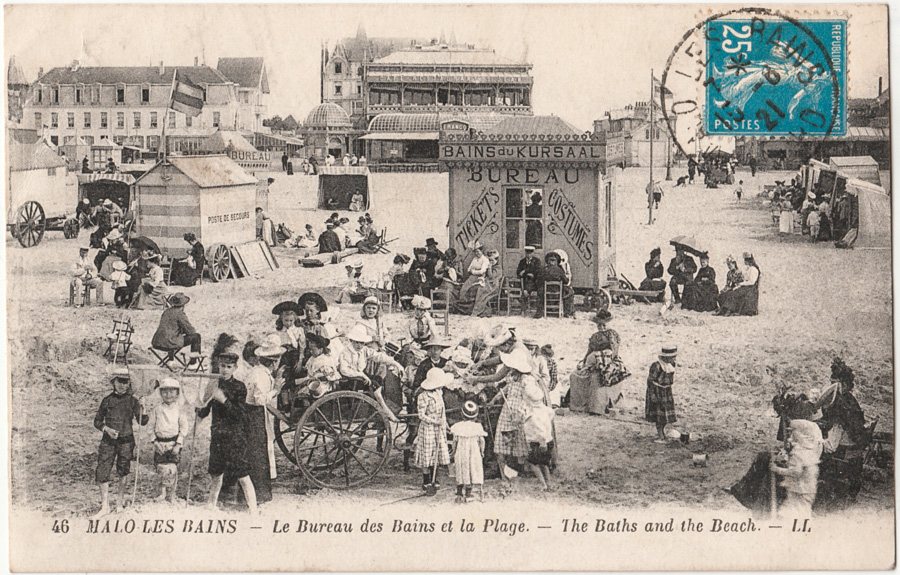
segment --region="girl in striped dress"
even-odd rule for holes
[[[674,381],[675,361],[678,349],[674,346],[668,346],[662,348],[658,361],[651,365],[647,382],[645,409],[645,419],[656,424],[658,437],[654,442],[661,443],[666,443],[665,426],[676,421],[676,416],[672,388]]]
[[[443,397],[443,387],[452,380],[452,376],[436,367],[429,370],[425,380],[419,385],[422,391],[417,400],[417,410],[419,418],[418,433],[416,440],[415,455],[415,465],[421,468],[423,473],[423,489],[427,490],[430,485],[438,486],[437,477],[437,466],[450,464],[450,458],[447,440],[447,432],[448,428]]]

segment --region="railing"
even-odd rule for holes
[[[521,105],[517,106],[511,105],[480,105],[482,106],[470,105],[463,106],[457,105],[438,105],[430,104],[426,105],[394,104],[368,104],[368,115],[383,113],[397,112],[412,113],[447,112],[451,113],[474,112],[480,112],[519,115],[529,115],[533,114],[531,106]]]
[[[369,171],[375,173],[433,173],[439,171],[439,163],[384,163],[370,162],[368,165]]]

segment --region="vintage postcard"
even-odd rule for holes
[[[9,443],[9,569],[15,572],[719,570],[881,570],[896,566],[889,16],[887,4],[443,5],[5,5],[3,63],[7,72],[5,264]]]

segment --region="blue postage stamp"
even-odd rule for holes
[[[847,20],[796,20],[788,18],[749,18],[713,20],[706,23],[707,62],[706,66],[704,122],[706,132],[711,135],[802,136],[846,135]]]

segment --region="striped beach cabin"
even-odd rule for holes
[[[164,254],[182,257],[187,248],[182,235],[192,231],[210,254],[216,244],[232,246],[255,240],[255,213],[257,180],[224,154],[200,156],[171,156],[148,171],[134,183],[135,235],[143,235],[156,241]]]

